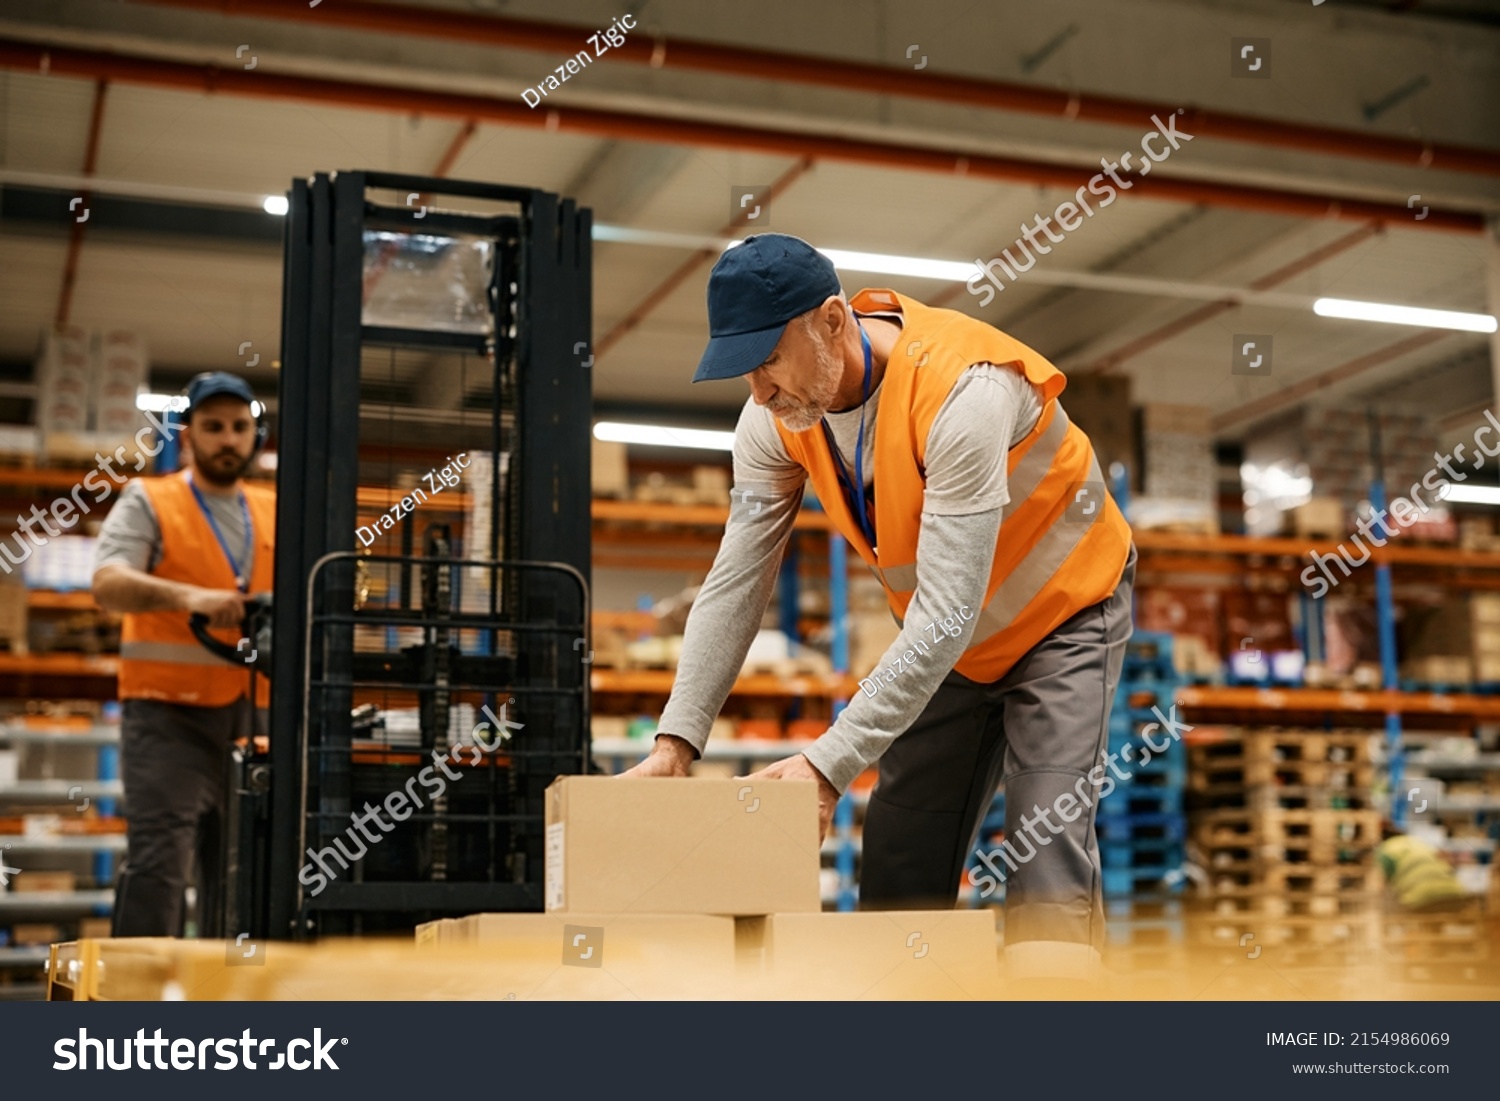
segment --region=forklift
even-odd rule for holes
[[[540,911],[543,902],[545,789],[557,776],[589,770],[590,608],[591,214],[570,201],[535,189],[356,170],[295,181],[287,197],[278,423],[277,518],[274,600],[251,601],[238,648],[194,626],[204,646],[272,682],[267,735],[240,748],[233,765],[223,925],[227,935],[275,939],[399,932],[438,918],[488,911]]]

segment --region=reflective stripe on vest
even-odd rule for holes
[[[1066,434],[1070,421],[1059,407],[1051,423],[1028,452],[1021,458],[1009,480],[1011,507],[1016,507],[1032,495],[1049,469]],[[899,592],[913,593],[918,582],[916,562],[906,564],[871,567],[886,588]],[[1091,480],[1097,480],[1097,462],[1095,462]]]
[[[211,653],[199,643],[185,644],[162,642],[136,641],[122,643],[120,647],[120,657],[125,660],[162,662],[171,664],[208,666],[216,669],[221,668],[226,664],[223,659]]]

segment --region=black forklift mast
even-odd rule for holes
[[[229,929],[274,938],[395,930],[432,918],[479,911],[541,909],[544,854],[542,792],[554,776],[588,768],[590,514],[591,216],[569,200],[535,189],[355,170],[294,182],[286,218],[272,684],[269,757],[245,762],[240,775]],[[486,436],[488,478],[484,546],[411,512],[401,520],[400,555],[368,555],[357,543],[361,432],[361,367],[381,351],[458,356],[484,365],[490,387],[485,417],[471,400],[450,418]],[[416,248],[436,256],[466,241],[489,257],[479,325],[370,318],[367,300],[371,256],[380,249]],[[311,875],[311,856],[350,831],[351,814],[404,786],[441,757],[461,777],[345,868],[330,855]],[[385,697],[418,700],[419,745],[370,741]],[[453,736],[466,707],[492,716],[498,707],[516,734],[498,750]],[[368,604],[360,593],[372,571],[384,570],[400,599]],[[443,447],[455,439],[441,424],[431,429]]]

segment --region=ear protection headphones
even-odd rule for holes
[[[212,397],[223,395],[233,396],[250,403],[253,408],[259,405],[260,412],[255,414],[256,428],[251,456],[259,453],[267,443],[269,431],[264,404],[258,403],[248,383],[242,377],[226,372],[203,372],[193,377],[182,393],[188,404],[183,412],[184,419],[189,417],[194,406]]]

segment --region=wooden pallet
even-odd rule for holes
[[[1267,895],[1276,894],[1288,895],[1377,896],[1383,888],[1383,876],[1377,864],[1373,860],[1366,866],[1355,865],[1323,867],[1298,864],[1286,864],[1265,868],[1262,880]]]

